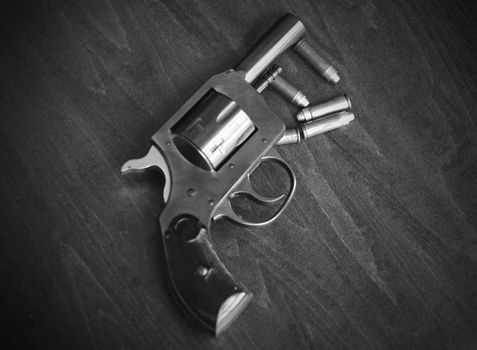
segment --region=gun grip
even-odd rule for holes
[[[250,302],[252,295],[238,284],[220,260],[213,247],[205,226],[195,217],[188,215],[181,215],[173,220],[163,236],[170,279],[176,295],[185,308],[204,325],[217,335],[223,331],[234,321]]]

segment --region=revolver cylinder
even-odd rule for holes
[[[210,92],[206,97],[201,100],[179,124],[174,130],[175,136],[174,141],[182,154],[190,161],[194,164],[208,170],[214,169],[217,170],[221,165],[255,130],[255,126],[250,118],[236,103],[225,96],[216,92]]]

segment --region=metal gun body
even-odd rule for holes
[[[212,220],[225,217],[244,225],[258,226],[269,223],[276,219],[291,200],[296,184],[295,176],[289,166],[273,149],[285,132],[285,125],[270,109],[263,98],[251,85],[279,55],[299,41],[305,32],[303,24],[293,16],[287,14],[236,68],[213,76],[189,98],[183,106],[153,135],[151,151],[142,159],[129,161],[122,168],[123,173],[142,170],[153,167],[160,169],[165,176],[164,199],[166,205],[159,218],[170,280],[176,297],[186,309],[202,323],[217,334],[226,329],[251,300],[251,294],[236,281],[219,259],[212,246],[209,233]],[[254,191],[248,177],[260,163],[267,160],[276,161],[285,168],[291,180],[288,193],[274,198],[265,198]],[[233,211],[230,199],[239,194],[248,194],[261,203],[267,204],[281,201],[280,207],[272,217],[262,222],[248,222]]]

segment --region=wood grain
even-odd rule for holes
[[[226,2],[92,0],[52,1],[19,1],[1,4],[0,155],[2,162],[0,189],[0,299],[3,340],[13,348],[78,349],[304,349],[469,349],[477,347],[477,43],[476,6],[472,1],[435,2],[357,0]],[[335,65],[343,80],[335,87],[325,83],[291,52],[280,59],[287,77],[315,103],[344,92],[350,94],[356,118],[347,128],[278,150],[297,173],[298,190],[288,210],[273,226],[251,230],[220,221],[214,224],[213,240],[219,254],[234,275],[256,295],[243,315],[221,338],[215,339],[181,314],[169,296],[163,253],[155,219],[164,206],[161,199],[163,180],[158,174],[120,178],[119,169],[124,161],[145,154],[151,135],[209,76],[234,66],[276,19],[289,11],[304,20],[310,41]],[[264,93],[272,109],[290,126],[295,109],[269,90]],[[256,179],[261,187],[275,180],[273,170]]]

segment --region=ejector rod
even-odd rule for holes
[[[305,94],[295,87],[284,78],[280,75],[283,70],[280,66],[275,64],[259,79],[255,82],[254,86],[259,93],[263,92],[268,86],[270,86],[289,102],[293,104],[303,108],[309,106],[309,102]]]

